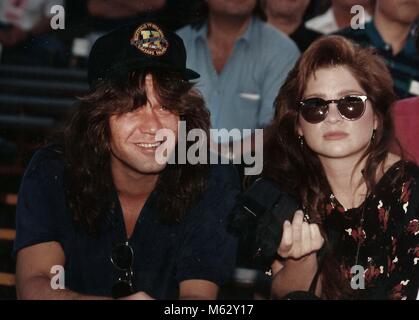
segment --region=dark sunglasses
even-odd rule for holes
[[[347,120],[353,121],[359,119],[364,114],[366,107],[366,100],[369,98],[365,95],[348,95],[339,99],[325,100],[321,98],[312,98],[306,99],[300,102],[300,106],[299,110],[302,116],[307,122],[315,124],[323,121],[326,119],[329,109],[329,104],[333,103],[337,103],[337,108],[341,117]]]
[[[133,286],[132,282],[133,274],[132,268],[134,255],[134,253],[132,248],[127,241],[125,243],[117,245],[113,248],[111,256],[111,261],[114,267],[121,273],[117,281],[112,288],[112,297],[115,299],[133,294]]]

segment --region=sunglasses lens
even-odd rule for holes
[[[361,117],[363,114],[365,110],[365,104],[363,100],[359,97],[355,96],[348,96],[341,99],[338,104],[338,109],[342,116],[350,120],[355,120]]]
[[[308,122],[313,123],[318,123],[322,121],[326,118],[328,107],[324,100],[320,98],[312,98],[310,99],[304,100],[301,109],[301,114],[304,119]]]
[[[113,285],[112,290],[112,296],[115,300],[116,299],[130,295],[134,292],[133,291],[132,287],[128,281],[119,281]]]
[[[112,261],[114,265],[120,269],[124,270],[129,269],[131,268],[133,259],[133,253],[132,249],[129,245],[125,244],[122,244],[115,247],[112,252]]]

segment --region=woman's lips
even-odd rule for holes
[[[323,138],[327,140],[338,140],[346,138],[349,135],[345,132],[339,131],[332,131],[334,132],[329,132],[323,135]]]

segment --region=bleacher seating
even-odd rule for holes
[[[15,262],[12,256],[13,241],[15,237],[15,212],[20,181],[25,168],[34,151],[45,142],[49,135],[61,127],[75,109],[76,98],[88,90],[85,71],[76,69],[65,69],[30,67],[26,67],[11,65],[0,65],[0,299],[16,299],[14,271],[15,273]]]

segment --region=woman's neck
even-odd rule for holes
[[[365,168],[366,160],[365,158],[356,166],[360,158],[358,157],[339,159],[320,157],[320,160],[323,166],[327,178],[334,195],[343,206],[347,209],[358,207],[365,201],[368,190],[363,176],[362,169]],[[401,160],[400,156],[388,152],[385,161],[377,166],[377,170],[374,177],[375,181],[379,181],[385,173],[389,169],[397,162]]]
[[[322,164],[328,181],[334,195],[343,206],[347,209],[360,206],[365,199],[367,188],[365,182],[363,182],[363,177],[361,171],[365,164],[365,159],[358,165],[359,158],[348,158],[342,159],[319,157]]]

